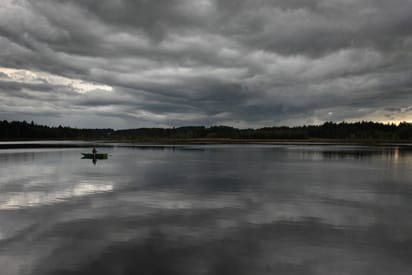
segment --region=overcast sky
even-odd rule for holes
[[[376,120],[385,122],[412,121],[412,0],[77,0],[0,0],[0,119],[34,121],[38,123],[54,125],[61,124],[80,127],[106,127],[119,128],[194,125],[229,125],[237,127],[314,124],[330,121]]]

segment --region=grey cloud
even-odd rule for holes
[[[393,46],[399,47],[406,36],[411,35],[411,30],[407,27],[412,23],[409,15],[411,11],[410,2],[401,0],[393,2],[375,1],[261,1],[257,4],[253,1],[244,0],[239,4],[231,4],[230,8],[236,7],[234,11],[230,11],[231,17],[222,19],[228,24],[221,24],[224,31],[242,41],[246,42],[253,47],[259,47],[263,49],[277,52],[299,54],[303,53],[320,55],[337,49],[355,46],[360,47],[374,47],[381,48]]]
[[[378,112],[392,114],[387,108],[404,109],[412,105],[410,96],[411,84],[410,69],[412,40],[411,21],[412,3],[407,0],[386,1],[370,0],[353,1],[299,0],[288,1],[216,0],[188,1],[184,0],[162,1],[120,1],[21,0],[13,2],[6,0],[0,21],[0,66],[44,72],[111,86],[114,90],[110,94],[97,91],[85,94],[60,92],[66,88],[57,85],[35,85],[19,83],[2,82],[0,104],[8,99],[3,95],[24,89],[27,95],[15,93],[14,97],[32,95],[32,103],[36,104],[36,95],[40,90],[69,112],[94,110],[95,114],[103,114],[118,123],[120,116],[129,127],[153,124],[171,126],[195,123],[204,124],[223,123],[255,127],[276,124],[319,122],[327,120],[362,119]],[[116,124],[106,125],[117,129]]]
[[[1,81],[0,79],[0,91],[9,93],[10,94],[14,92],[24,90],[24,89],[33,90],[41,92],[48,92],[52,91],[54,87],[45,83],[40,83],[36,84],[30,83],[24,83],[12,81]]]

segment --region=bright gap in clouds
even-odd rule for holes
[[[71,88],[74,91],[82,94],[93,91],[97,90],[108,91],[113,91],[113,88],[111,86],[105,85],[89,82],[83,80],[64,77],[45,72],[34,71],[30,70],[20,69],[14,69],[10,68],[0,67],[0,79],[5,80],[21,83],[30,84],[48,84],[56,86],[63,86]]]

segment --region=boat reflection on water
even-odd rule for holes
[[[82,156],[81,159],[91,159],[94,166],[95,164],[96,166],[97,160],[104,160],[108,159],[108,154],[106,153],[81,153]]]

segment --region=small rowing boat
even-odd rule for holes
[[[82,153],[80,154],[84,157],[81,158],[90,159],[108,159],[108,154],[106,153],[95,153],[97,154],[89,153]]]

